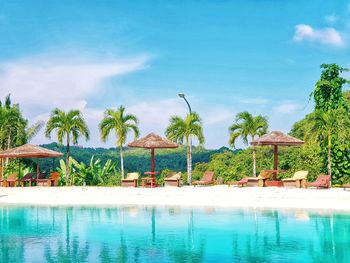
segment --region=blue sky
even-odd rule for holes
[[[293,123],[301,118],[312,109],[312,104],[308,104],[308,97],[320,74],[319,65],[323,63],[337,63],[343,66],[349,66],[350,1],[316,0],[303,1],[299,0],[185,1],[120,1],[116,0],[94,1],[54,1],[35,0],[27,1],[1,0],[0,7],[0,97],[11,93],[14,101],[19,102],[25,115],[33,122],[41,119],[46,120],[50,111],[56,106],[65,109],[78,108],[82,110],[91,130],[91,140],[80,144],[92,146],[113,146],[114,139],[103,145],[99,138],[97,125],[105,108],[125,105],[130,112],[139,116],[142,136],[152,131],[163,134],[170,116],[176,114],[184,116],[187,111],[186,104],[176,96],[179,91],[185,92],[194,110],[202,116],[206,138],[206,147],[212,148],[228,145],[228,126],[232,123],[237,112],[247,110],[254,114],[268,115],[271,130],[289,131]],[[39,143],[48,142],[41,133],[33,142]]]

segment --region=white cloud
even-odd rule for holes
[[[167,99],[160,100],[153,102],[142,102],[132,105],[127,108],[127,111],[135,115],[139,118],[140,122],[140,128],[144,134],[154,131],[160,134],[160,135],[164,135],[164,131],[169,122],[170,116],[176,115],[185,116],[187,113],[187,108],[183,101],[177,98],[169,98]]]
[[[100,82],[106,78],[113,76],[120,75],[142,69],[144,66],[146,59],[143,57],[120,62],[119,61],[104,64],[100,63],[80,63],[68,64],[53,60],[44,60],[38,61],[37,58],[32,58],[8,63],[0,64],[0,98],[10,93],[13,100],[20,102],[23,107],[33,113],[47,109],[51,109],[55,107],[66,109],[78,108],[79,109],[85,108],[87,104],[86,98],[98,90]]]
[[[91,145],[96,143],[98,144],[99,139],[97,127],[98,122],[103,115],[103,110],[91,108],[88,103],[90,97],[96,93],[101,91],[103,81],[109,77],[127,74],[144,68],[147,61],[147,57],[143,56],[127,59],[121,59],[106,63],[90,62],[71,57],[65,59],[54,57],[48,54],[0,64],[0,98],[3,99],[7,94],[11,94],[12,101],[19,104],[26,117],[32,122],[39,120],[47,120],[52,109],[56,107],[66,110],[71,109],[81,109],[91,129]],[[33,143],[41,143],[48,142],[41,132],[33,141]],[[75,61],[70,63],[62,61]]]
[[[302,109],[302,106],[299,104],[291,102],[286,102],[274,107],[273,106],[273,110],[278,113],[285,114],[289,114],[294,113]]]
[[[300,24],[295,27],[296,28],[295,33],[293,39],[294,41],[299,42],[306,41],[317,42],[328,45],[337,46],[341,46],[345,43],[341,35],[338,31],[333,28],[314,29],[309,25],[304,24]]]
[[[325,16],[325,21],[330,24],[333,24],[337,22],[338,20],[338,16],[334,15],[336,14],[333,14]]]
[[[233,112],[225,108],[220,107],[214,107],[208,112],[205,113],[207,114],[203,114],[203,125],[206,126],[216,125],[220,123],[225,123],[229,121],[233,121],[234,120],[234,116]]]

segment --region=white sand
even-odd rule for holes
[[[153,189],[145,188],[96,187],[26,187],[6,188],[0,187],[0,205],[10,204],[27,205],[47,205],[51,206],[68,205],[90,205],[105,206],[128,205],[149,205],[172,206],[205,206],[226,207],[249,208],[293,208],[350,211],[350,191],[345,191],[342,189],[328,189],[324,190],[310,189],[280,188],[271,187],[267,188],[253,187],[240,188],[223,186],[214,186],[212,187],[184,187],[180,188],[168,187],[161,187]]]

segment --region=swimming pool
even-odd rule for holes
[[[301,211],[237,210],[206,208],[154,207],[129,206],[110,208],[82,207],[25,207],[8,206],[0,208],[0,262],[197,262],[350,262],[350,214],[322,213]]]

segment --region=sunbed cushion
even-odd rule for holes
[[[306,179],[307,175],[308,175],[308,171],[298,171],[294,173],[293,179],[299,180]]]
[[[247,177],[245,178],[249,181],[258,181],[262,178],[259,178],[259,176],[257,177]]]
[[[172,172],[164,179],[169,180],[179,180],[181,177],[181,172]]]
[[[214,172],[205,172],[201,181],[212,182],[214,179]]]
[[[131,173],[128,173],[127,176],[126,180],[138,180],[139,176],[139,173],[135,172]]]
[[[260,179],[269,179],[272,173],[271,171],[266,170],[262,170],[258,176],[257,178]]]

